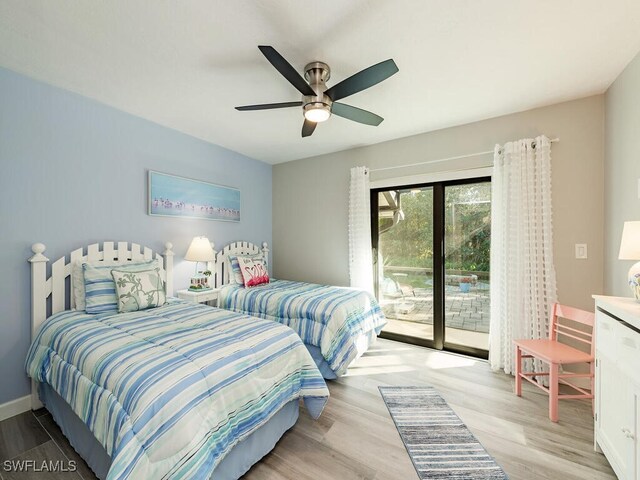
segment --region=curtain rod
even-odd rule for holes
[[[389,167],[385,167],[374,169],[369,169],[370,172],[374,172],[381,171],[418,166],[428,164],[439,163],[448,161],[461,159],[468,158],[494,153],[494,150],[490,150],[488,151],[478,152],[457,156],[433,160],[426,161],[417,163],[394,166]],[[550,140],[551,143],[556,143],[560,141],[559,137]]]

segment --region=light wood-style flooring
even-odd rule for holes
[[[616,478],[603,455],[593,451],[593,422],[589,403],[582,401],[561,401],[559,424],[548,421],[547,397],[532,385],[523,385],[524,395],[520,399],[512,393],[513,377],[491,371],[485,361],[380,339],[349,371],[349,376],[328,383],[331,393],[329,402],[319,421],[313,421],[302,408],[299,422],[281,440],[273,451],[251,469],[244,478],[250,480],[282,480],[417,479],[416,473],[378,390],[378,385],[434,385],[512,480],[536,479],[557,480],[599,480]],[[26,413],[0,422],[0,479],[95,479],[91,472],[72,449],[46,411]],[[8,473],[2,470],[4,460],[15,458],[41,460],[73,459],[80,462],[78,472],[62,474],[28,473]]]

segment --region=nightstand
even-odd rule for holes
[[[194,303],[206,303],[211,306],[217,306],[217,304],[219,289],[210,289],[202,291],[193,291],[188,289],[184,289],[176,292],[177,297],[183,300]]]

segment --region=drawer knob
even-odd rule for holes
[[[627,337],[623,337],[622,339],[622,343],[626,346],[633,348],[637,348],[634,339]]]
[[[631,430],[627,428],[622,428],[622,432],[625,436],[627,438],[631,439],[635,439],[635,437]]]

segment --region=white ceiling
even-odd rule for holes
[[[97,100],[117,108],[273,164],[379,142],[604,92],[640,48],[640,0],[333,0],[315,1],[289,0],[161,0],[115,0],[107,1],[67,0],[0,0],[0,65]],[[254,112],[236,112],[233,106],[299,100],[301,95],[270,65],[257,48],[258,44],[274,46],[297,70],[312,60],[323,60],[333,68],[329,86],[370,65],[392,57],[401,71],[384,82],[343,101],[374,112],[386,118],[378,128],[362,125],[335,116],[318,127],[312,137],[301,139],[302,112],[296,108]]]

